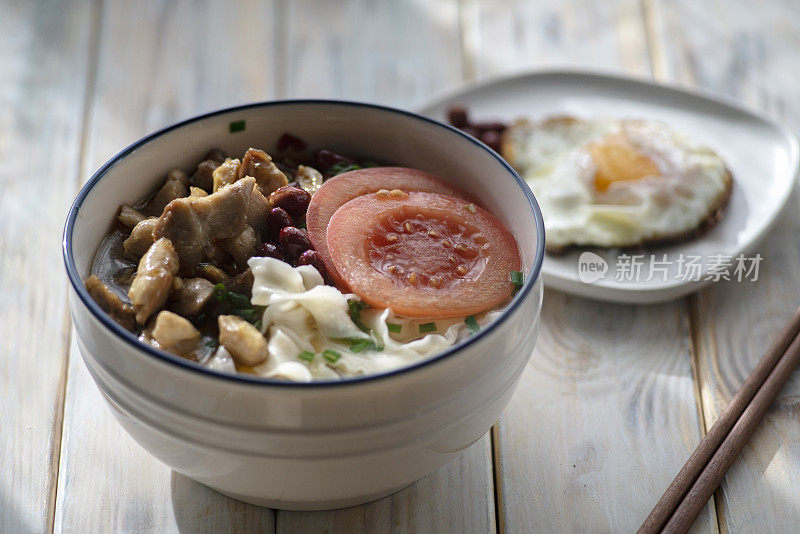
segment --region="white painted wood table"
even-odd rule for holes
[[[455,462],[405,490],[377,502],[344,510],[309,513],[275,511],[236,502],[170,471],[135,444],[114,421],[84,367],[72,339],[59,243],[65,213],[81,184],[110,156],[147,132],[193,114],[248,101],[290,97],[340,97],[410,107],[445,89],[507,73],[556,66],[585,67],[702,88],[732,97],[797,129],[800,123],[800,11],[797,2],[774,0],[740,3],[705,0],[527,1],[426,0],[381,2],[376,0],[231,2],[138,0],[48,1],[0,0],[0,365],[0,532],[213,531],[343,532],[634,531],[800,300],[800,226],[798,196],[760,250],[765,259],[757,283],[723,282],[686,299],[653,307],[604,304],[546,291],[540,339],[515,398],[493,430]],[[800,525],[800,379],[794,377],[694,526],[697,532],[791,532]]]

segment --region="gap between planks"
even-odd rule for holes
[[[477,31],[477,22],[473,12],[476,10],[468,10],[465,6],[469,0],[457,0],[458,20],[458,36],[460,49],[462,82],[465,83],[471,83],[475,81],[476,75],[476,59],[474,51],[473,36],[473,31]]]
[[[700,306],[698,294],[692,294],[686,298],[687,319],[690,332],[690,341],[691,365],[695,398],[702,435],[704,437],[707,433],[711,423],[706,413],[704,398],[704,386],[700,368],[701,360],[706,357],[707,351],[701,341],[700,322]],[[715,491],[711,500],[717,521],[717,532],[728,532],[722,515],[723,511],[721,491],[721,487]],[[716,351],[715,344],[713,340],[714,332],[710,329],[712,340],[711,351]]]
[[[55,415],[52,430],[52,447],[50,471],[53,480],[48,497],[46,523],[48,532],[52,533],[54,529],[60,467],[64,419],[66,404],[66,394],[72,333],[73,328],[70,313],[69,296],[68,296],[64,312],[61,337],[63,341],[62,357],[57,390]],[[99,44],[104,4],[104,0],[92,0],[87,68],[85,73],[87,80],[82,107],[81,128],[77,169],[78,177],[77,182],[79,190],[83,182],[82,178],[88,170],[85,163],[86,159],[87,141],[93,100],[96,91],[97,75],[99,60]]]
[[[491,441],[490,439],[492,467],[492,482],[494,486],[495,525],[495,531],[501,534],[505,532],[505,517],[503,513],[503,501],[502,484],[500,483],[501,471],[499,467],[501,460],[500,456],[501,450],[499,442],[500,438],[496,422],[490,430]]]

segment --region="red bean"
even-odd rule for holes
[[[456,105],[449,108],[447,113],[448,121],[451,125],[458,128],[462,128],[468,126],[469,124],[468,114],[466,108],[460,105]]]
[[[268,199],[271,205],[275,208],[281,208],[290,215],[297,216],[304,214],[307,209],[311,196],[308,192],[300,188],[286,185],[277,189],[270,194]]]
[[[355,164],[355,160],[352,159],[325,149],[321,149],[314,152],[313,158],[318,169],[324,172],[340,162],[347,165],[351,165]]]
[[[495,131],[501,133],[506,129],[506,125],[504,123],[497,121],[487,122],[474,123],[470,125],[482,133],[490,131]]]
[[[499,152],[501,147],[501,135],[495,131],[491,130],[485,132],[480,136],[480,140],[491,148],[497,152]]]
[[[326,284],[332,284],[328,276],[323,260],[317,251],[313,250],[307,250],[299,256],[296,263],[298,266],[303,265],[310,265],[316,268],[323,278]]]
[[[291,260],[295,260],[301,256],[303,252],[314,249],[305,232],[298,228],[292,226],[288,226],[280,230],[279,237],[280,244],[286,256]]]
[[[286,261],[279,247],[272,243],[263,243],[256,249],[256,256],[274,258],[282,261]]]
[[[284,152],[288,150],[292,150],[300,152],[307,148],[307,144],[301,139],[287,132],[280,137],[277,143],[277,150],[280,152]]]
[[[480,132],[476,129],[470,126],[466,126],[461,128],[460,128],[463,132],[473,137],[478,138],[481,136]]]
[[[271,209],[267,217],[270,225],[276,237],[279,231],[285,227],[293,225],[292,220],[290,215],[283,209],[279,207]]]

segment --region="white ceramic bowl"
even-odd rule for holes
[[[88,368],[119,422],[146,450],[177,471],[234,498],[275,508],[312,510],[343,507],[373,500],[397,491],[446,464],[490,429],[510,400],[536,340],[542,297],[540,270],[544,253],[543,219],[530,190],[508,164],[486,146],[446,125],[403,111],[373,105],[333,101],[284,101],[248,105],[203,115],[166,128],[140,140],[111,159],[83,187],[69,213],[62,246],[71,287],[71,310],[80,351]],[[82,286],[99,243],[109,229],[120,204],[135,201],[153,191],[172,167],[192,168],[208,149],[216,146],[236,155],[251,146],[272,150],[278,137],[289,130],[311,146],[433,172],[469,191],[513,230],[520,246],[527,281],[497,321],[456,346],[428,360],[394,372],[333,382],[288,383],[251,376],[222,374],[143,345],[101,311]],[[246,119],[246,130],[231,134],[229,123]]]

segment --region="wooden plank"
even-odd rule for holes
[[[78,2],[63,2],[58,9],[45,7],[41,2],[0,2],[4,31],[0,33],[0,162],[0,182],[4,186],[0,201],[0,279],[0,361],[0,473],[0,532],[35,532],[49,529],[55,498],[69,325],[65,312],[67,293],[61,270],[60,237],[65,212],[73,197],[78,171],[85,77],[90,52],[93,21],[89,4]]]
[[[488,434],[458,458],[438,471],[407,488],[390,496],[368,504],[339,510],[315,512],[303,512],[277,511],[277,533],[324,532],[358,533],[387,532],[493,532],[495,528],[494,505],[490,444]]]
[[[702,87],[733,97],[786,123],[796,132],[800,126],[800,104],[796,101],[800,85],[794,75],[800,68],[800,15],[795,6],[776,0],[762,2],[750,9],[710,1],[696,2],[684,0],[676,2],[652,2],[654,49],[658,50],[664,80]],[[764,259],[756,282],[721,282],[698,296],[695,328],[698,341],[698,367],[705,418],[711,425],[753,368],[767,346],[800,304],[799,269],[800,247],[798,242],[800,197],[795,191],[788,209],[774,230],[756,250]],[[800,378],[795,374],[778,398],[730,471],[716,496],[720,513],[720,526],[731,532],[783,532],[796,530],[800,517],[797,495],[800,490],[800,466],[797,447],[800,442]]]
[[[378,3],[363,1],[328,3],[302,1],[290,3],[288,15],[286,95],[291,96],[344,97],[348,99],[374,101],[402,107],[459,83],[462,73],[456,2],[406,2]],[[489,532],[495,529],[490,439],[487,434],[459,458],[436,473],[393,495],[369,504],[336,511],[312,512],[277,512],[278,532]]]
[[[83,168],[93,170],[115,153],[145,133],[173,121],[210,109],[273,96],[277,81],[272,75],[273,21],[270,3],[209,3],[200,8],[191,2],[128,1],[108,1],[102,8],[97,78],[93,88]],[[108,531],[164,532],[175,531],[216,531],[234,532],[273,531],[274,511],[235,501],[174,473],[138,446],[114,421],[73,344],[70,357],[55,523],[55,531],[103,532]]]
[[[700,439],[702,427],[696,403],[685,303],[678,302],[652,306],[628,306],[607,304],[545,291],[540,338],[517,393],[494,431],[500,529],[511,532],[634,531]],[[467,19],[475,21],[466,43],[471,46],[477,79],[504,72],[543,67],[577,66],[649,76],[646,36],[638,1],[561,3],[557,1],[502,4],[470,3]],[[704,509],[697,530],[716,530],[714,506]]]
[[[466,69],[480,79],[491,76],[524,70],[566,67],[644,75],[649,75],[645,35],[642,29],[642,18],[638,3],[628,0],[612,2],[594,2],[586,0],[567,2],[550,1],[528,2],[521,0],[502,2],[482,2],[474,0],[464,0],[464,33],[467,59],[473,64]]]
[[[299,1],[289,2],[286,30],[286,94],[291,97],[325,97],[378,102],[405,108],[428,97],[433,93],[458,84],[462,74],[458,20],[458,6],[456,0],[429,2],[422,0],[409,0],[402,2],[376,2],[365,0],[353,0],[333,2]]]

